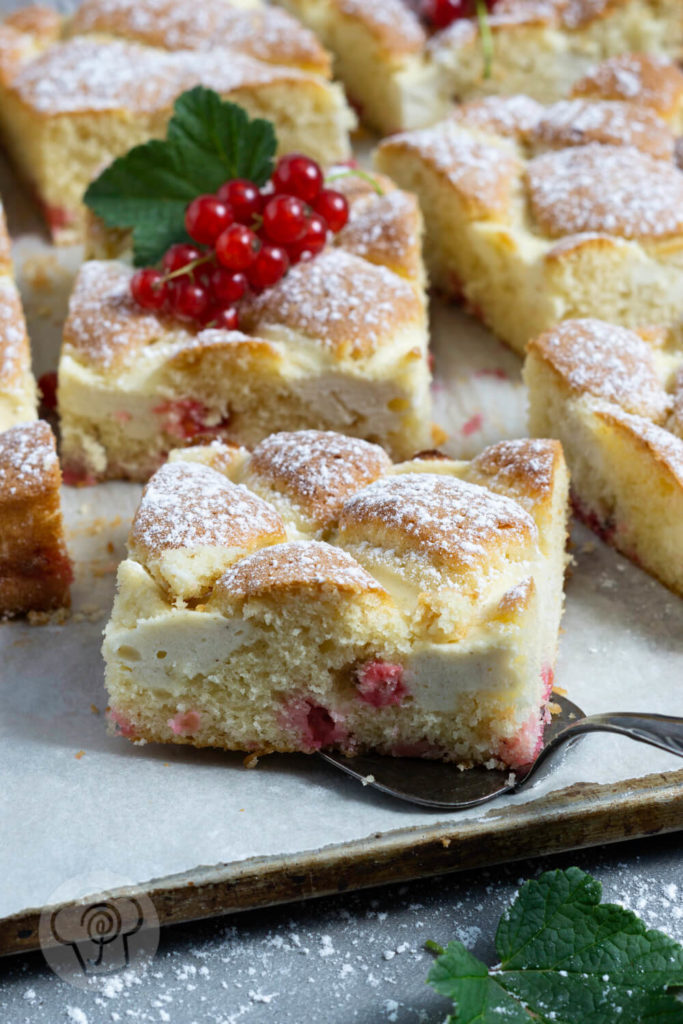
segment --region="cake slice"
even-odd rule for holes
[[[366,124],[384,134],[428,126],[446,115],[453,99],[465,101],[479,96],[524,93],[546,103],[566,97],[573,83],[605,58],[633,51],[679,59],[683,53],[683,11],[678,0],[497,0],[488,16],[493,49],[489,68],[486,72],[486,49],[475,17],[458,18],[447,28],[436,28],[417,13],[421,5],[402,0],[279,0],[312,28],[335,56],[335,69]]]
[[[649,108],[668,123],[676,135],[683,135],[683,72],[675,62],[652,54],[634,53],[611,58],[603,62],[573,85],[572,97],[628,102]]]
[[[250,114],[273,120],[282,152],[301,150],[322,161],[345,159],[350,155],[348,132],[355,121],[338,86],[330,82],[327,57],[307,31],[286,15],[261,6],[256,11],[236,11],[224,0],[211,0],[190,6],[185,0],[170,0],[161,6],[149,0],[133,4],[100,2],[87,5],[65,26],[53,18],[47,26],[40,8],[0,24],[0,133],[17,168],[38,193],[55,241],[67,243],[82,239],[86,213],[81,201],[87,185],[111,160],[150,138],[163,137],[176,97],[200,83],[243,106]],[[271,16],[274,20],[272,35],[267,31]]]
[[[572,478],[572,500],[576,513],[605,540],[683,597],[683,337],[679,331],[635,332],[596,320],[570,320],[534,339],[529,346],[523,374],[529,390],[530,428],[535,435],[557,437],[563,444]]]
[[[314,427],[344,431],[380,443],[398,458],[432,446],[426,306],[421,251],[421,219],[415,198],[382,180],[382,196],[362,180],[347,178],[336,183],[350,201],[350,222],[315,259],[298,264],[276,285],[240,305],[240,330],[193,329],[180,320],[143,311],[129,296],[131,269],[120,261],[90,261],[81,267],[71,299],[59,369],[59,404],[65,477],[70,482],[122,477],[145,481],[173,448],[215,438],[252,446],[275,430]]]
[[[444,292],[461,298],[505,342],[522,354],[528,340],[563,319],[590,316],[631,327],[646,323],[673,324],[683,314],[683,173],[674,163],[675,141],[668,124],[651,109],[621,101],[569,100],[543,108],[527,97],[499,97],[466,104],[451,117],[430,128],[395,136],[379,145],[375,165],[419,197],[426,224],[425,257],[431,281]]]
[[[3,208],[0,200],[0,432],[15,424],[36,419],[36,387],[31,371],[30,349],[20,297],[13,277],[9,240]]]
[[[37,421],[12,427],[0,434],[0,617],[14,616],[32,611],[48,611],[68,606],[72,573],[64,539],[60,497],[61,476],[54,437],[47,423]]]
[[[177,742],[262,753],[338,748],[350,754],[372,749],[386,754],[439,758],[464,763],[524,764],[533,757],[541,741],[553,679],[565,562],[567,476],[560,444],[550,441],[505,442],[487,449],[471,463],[454,462],[436,453],[395,465],[377,445],[329,432],[305,431],[272,435],[249,453],[218,445],[175,453],[147,484],[130,533],[129,556],[120,566],[116,601],[105,638],[106,681],[115,728],[134,741]]]

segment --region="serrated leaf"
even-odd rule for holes
[[[457,1005],[457,1015],[449,1019],[460,1024],[483,1024],[493,1018],[501,1024],[529,1024],[529,1017],[517,1000],[506,993],[489,974],[487,966],[471,954],[461,942],[451,942],[430,970],[428,981],[438,992],[451,998]]]
[[[453,1022],[477,1021],[481,1024],[497,1024],[508,1007],[504,1002],[499,1009],[483,1001],[484,994],[502,992],[522,1014],[518,1021],[538,1020],[550,1024],[641,1024],[683,1024],[683,1006],[668,989],[683,986],[683,947],[660,931],[648,930],[636,914],[612,904],[600,904],[601,884],[576,867],[563,871],[548,872],[525,884],[501,920],[496,937],[496,947],[501,960],[500,966],[488,971],[475,957],[439,957],[432,971],[438,967],[438,991],[452,996],[458,1005]]]
[[[136,147],[112,162],[88,188],[84,197],[85,204],[110,227],[133,229],[134,261],[138,266],[156,263],[172,243],[189,240],[183,224],[186,205],[198,194],[215,191],[228,178],[246,177],[261,185],[268,179],[272,170],[276,139],[273,125],[261,119],[251,120],[240,106],[221,100],[219,94],[203,87],[197,87],[181,95],[176,101],[166,140],[152,140]]]

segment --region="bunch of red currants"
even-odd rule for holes
[[[185,213],[185,227],[193,243],[178,243],[171,246],[162,258],[160,270],[150,267],[138,270],[131,279],[131,293],[136,302],[146,310],[164,311],[183,319],[225,329],[238,329],[239,319],[236,305],[249,290],[258,293],[277,283],[294,263],[314,258],[325,246],[329,232],[338,233],[348,221],[349,211],[347,200],[340,192],[325,188],[322,168],[310,158],[296,153],[280,158],[268,184],[261,189],[249,179],[232,179],[223,184],[215,195],[200,195],[190,202]]]

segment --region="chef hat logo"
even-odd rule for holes
[[[158,943],[158,918],[152,901],[145,894],[121,891],[121,887],[117,886],[117,893],[107,892],[88,902],[82,899],[46,909],[40,917],[40,941],[44,956],[52,970],[62,978],[79,987],[89,988],[100,979],[107,979],[124,971],[145,967],[154,956]]]

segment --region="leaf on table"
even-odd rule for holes
[[[501,964],[489,969],[460,943],[450,943],[431,969],[428,980],[440,993],[450,996],[457,1006],[452,1021],[461,1024],[528,1023],[529,1019],[551,1024],[683,1024],[683,1005],[670,990],[683,985],[683,947],[660,931],[649,930],[634,913],[614,904],[600,904],[602,887],[595,879],[577,868],[548,872],[526,883],[500,921],[495,943]]]

